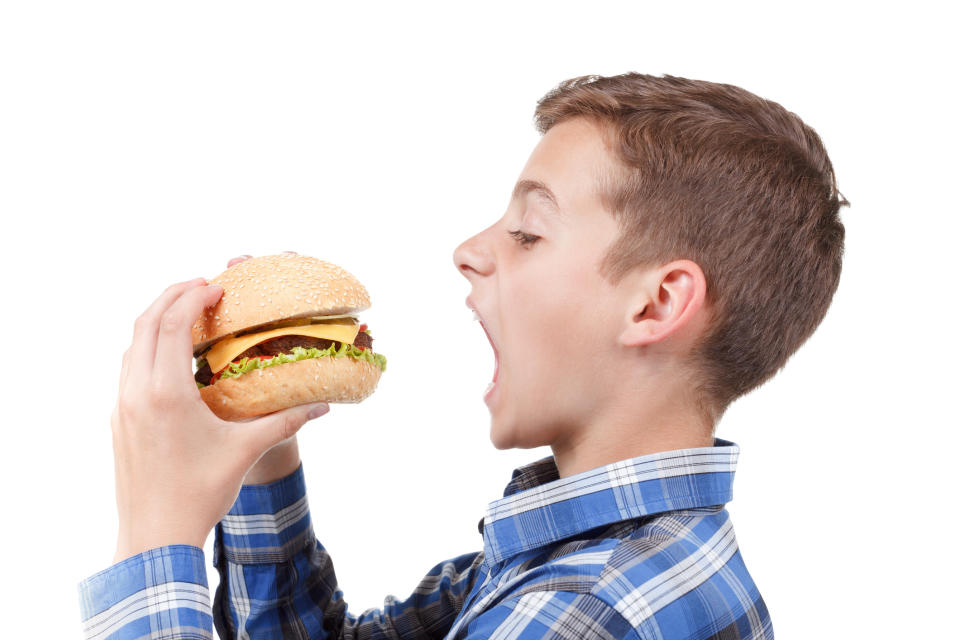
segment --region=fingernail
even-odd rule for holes
[[[325,414],[329,411],[329,405],[324,403],[325,404],[320,404],[313,407],[308,414],[308,419],[314,419],[321,416]]]

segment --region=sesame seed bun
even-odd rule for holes
[[[255,370],[235,378],[222,379],[199,390],[202,399],[219,418],[226,420],[233,420],[261,415],[301,404],[317,402],[357,403],[373,393],[382,374],[378,365],[348,357],[320,357]]]
[[[279,254],[250,258],[235,265],[207,282],[223,286],[224,292],[217,304],[205,310],[192,329],[194,356],[198,355],[217,340],[242,331],[255,330],[261,325],[266,325],[287,319],[324,315],[352,314],[369,308],[370,300],[367,290],[353,275],[337,265],[311,257],[297,254]]]
[[[217,304],[207,309],[192,327],[194,355],[199,356],[217,341],[234,335],[266,330],[286,320],[317,316],[355,315],[370,306],[370,298],[365,288],[355,277],[337,265],[307,256],[295,254],[280,254],[250,258],[231,267],[207,282],[223,286],[223,293]],[[199,390],[202,399],[216,415],[225,420],[252,417],[303,404],[318,402],[357,403],[374,392],[381,374],[381,368],[376,364],[345,355],[340,357],[325,356],[284,363],[253,370],[236,377],[220,378]]]

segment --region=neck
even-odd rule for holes
[[[680,449],[714,446],[713,425],[705,425],[701,420],[686,412],[672,412],[625,420],[609,415],[603,416],[576,431],[563,441],[555,442],[551,446],[560,477],[565,477],[622,460],[649,454]]]

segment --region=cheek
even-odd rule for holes
[[[582,279],[578,274],[562,271],[557,264],[548,269],[543,269],[533,277],[524,279],[511,290],[510,306],[504,309],[507,315],[503,319],[503,326],[509,327],[509,341],[511,352],[517,356],[510,360],[517,368],[514,372],[530,391],[542,382],[555,386],[557,375],[564,375],[564,368],[576,360],[585,336],[589,338],[589,328],[581,326],[586,317],[583,308],[590,303]]]

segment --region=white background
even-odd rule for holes
[[[6,365],[2,370],[6,417],[3,474],[4,637],[77,637],[81,628],[75,583],[111,564],[116,526],[109,418],[134,320],[168,284],[220,273],[231,256],[296,250],[343,265],[367,286],[374,304],[364,317],[390,364],[375,395],[357,406],[338,405],[299,435],[315,529],[330,552],[352,613],[380,604],[388,592],[404,599],[434,563],[482,547],[476,526],[488,502],[499,497],[514,467],[550,454],[548,449],[496,451],[488,440],[489,415],[481,396],[494,368],[489,343],[463,303],[470,285],[452,266],[453,248],[503,215],[511,188],[539,137],[531,124],[535,101],[561,80],[582,74],[663,73],[736,84],[792,109],[822,135],[851,208],[841,210],[848,239],[842,281],[825,322],[774,380],[740,400],[727,412],[716,433],[742,446],[731,511],[742,552],[782,637],[927,637],[946,624],[956,600],[955,477],[958,421],[952,400],[957,388],[956,150],[958,141],[950,21],[930,4],[895,10],[857,4],[645,6],[641,3],[432,5],[351,3],[7,2],[0,14],[0,196]]]

